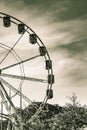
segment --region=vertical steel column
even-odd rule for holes
[[[1,130],[3,130],[3,101],[1,101]]]

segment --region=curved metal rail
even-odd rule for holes
[[[23,24],[25,28],[24,33],[22,33],[18,39],[16,41],[12,47],[10,47],[2,43],[0,43],[0,47],[6,50],[7,52],[7,53],[4,57],[0,62],[0,64],[2,64],[10,53],[14,56],[17,61],[18,62],[8,66],[6,66],[2,68],[0,68],[0,84],[1,88],[0,91],[2,100],[5,105],[7,110],[9,113],[10,114],[11,107],[10,109],[7,102],[9,102],[9,103],[13,109],[14,113],[16,113],[17,123],[16,120],[14,117],[10,117],[11,120],[13,124],[14,129],[17,130],[23,130],[23,126],[27,124],[25,124],[23,123],[20,116],[18,114],[17,116],[17,111],[14,105],[14,104],[11,99],[13,98],[11,96],[10,98],[6,91],[4,85],[8,87],[10,89],[16,93],[12,96],[18,95],[25,100],[30,103],[32,103],[32,101],[23,94],[9,83],[5,80],[4,81],[3,77],[6,77],[14,79],[20,79],[21,81],[20,85],[22,86],[23,85],[23,81],[26,80],[38,82],[45,83],[47,83],[47,88],[49,91],[49,92],[45,97],[42,103],[39,108],[36,112],[27,123],[31,122],[35,117],[36,119],[36,115],[38,115],[42,110],[42,109],[47,101],[49,98],[50,100],[50,91],[52,88],[52,84],[54,83],[54,79],[53,70],[52,66],[50,66],[51,62],[49,65],[47,69],[48,73],[48,75],[47,79],[36,78],[32,77],[25,76],[24,67],[24,63],[29,61],[32,60],[33,60],[41,56],[43,56],[45,60],[45,64],[47,60],[48,61],[52,62],[51,61],[51,60],[48,52],[44,44],[37,34],[28,26],[24,23],[18,19],[14,17],[4,13],[0,12],[0,18],[3,19],[5,17],[10,17],[10,22],[11,22],[17,26],[20,24]],[[17,53],[14,49],[15,47],[22,38],[24,35],[26,31],[29,35],[32,34],[36,35],[37,39],[37,44],[39,48],[40,50],[40,48],[44,49],[45,48],[46,53],[38,55],[22,60],[21,59]],[[3,73],[3,71],[13,67],[18,66],[19,64],[20,68],[21,76],[12,74]],[[13,122],[13,118],[17,124],[18,121],[19,126],[16,126]],[[4,116],[3,112],[1,115]],[[21,100],[22,102],[22,99]]]

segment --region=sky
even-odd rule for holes
[[[71,93],[76,93],[81,104],[87,104],[87,100],[86,102],[87,96],[87,0],[43,0],[13,0],[0,0],[0,12],[6,13],[15,17],[19,19],[25,23],[33,29],[41,39],[46,47],[49,53],[53,63],[53,67],[55,78],[55,82],[53,85],[54,94],[54,98],[47,102],[54,104],[64,105],[67,100],[67,96],[71,96],[73,94]],[[36,89],[37,88],[33,88],[35,94]],[[40,89],[41,94],[43,92],[43,88],[42,90]]]

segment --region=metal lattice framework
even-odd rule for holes
[[[4,120],[8,120],[8,126],[7,126],[9,130],[13,128],[15,130],[23,130],[24,125],[25,125],[22,120],[20,115],[18,115],[17,110],[17,108],[23,109],[24,105],[22,104],[26,102],[27,106],[31,104],[33,102],[32,101],[28,95],[24,94],[23,91],[28,91],[28,88],[23,88],[28,85],[29,86],[36,90],[38,86],[43,87],[41,86],[46,86],[45,89],[46,89],[46,93],[44,96],[42,103],[35,113],[28,122],[32,121],[36,116],[40,112],[47,101],[47,100],[52,98],[53,96],[52,84],[54,83],[54,78],[52,66],[52,62],[49,55],[47,50],[44,44],[35,32],[28,26],[21,21],[14,17],[4,13],[0,12],[0,39],[0,89],[0,104],[1,110],[0,108],[1,127],[0,125],[1,130],[3,130],[3,122]],[[12,128],[10,128],[10,122],[12,122]],[[27,49],[27,50],[29,52],[23,51]],[[13,115],[15,112],[15,118]],[[29,96],[30,94],[31,93],[29,90]],[[38,95],[39,91],[36,96],[38,96],[40,95]],[[40,89],[38,88],[37,92],[39,90]],[[39,69],[37,68],[42,67]],[[18,101],[18,104],[14,104],[17,103]],[[32,91],[32,92],[36,93],[33,91]],[[32,93],[31,96],[32,98]]]

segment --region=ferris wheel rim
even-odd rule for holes
[[[22,21],[14,17],[5,13],[0,12],[0,13],[2,16],[8,16],[12,18],[11,22],[15,24],[18,25],[18,23],[15,22],[16,21],[25,25],[26,28],[26,30],[25,30],[28,34],[31,34],[29,33],[29,30],[37,36],[38,40],[39,40],[41,45],[39,45],[39,43],[37,43],[39,47],[41,47],[41,45],[44,46],[46,48],[43,42],[42,42],[42,40],[39,38],[39,36],[35,33],[36,32],[31,29],[29,26],[27,26],[24,22],[21,21]],[[46,95],[45,98],[43,99],[42,104],[40,105],[40,108],[38,109],[38,111],[36,111],[36,113],[34,115],[38,114],[42,110],[42,107],[44,106],[45,103],[46,103],[49,98]],[[51,59],[48,52],[47,49],[46,49],[46,55],[44,56],[45,61],[48,59],[51,61]],[[48,68],[48,75],[50,74],[50,75],[53,75],[53,68],[50,69],[50,73]],[[53,83],[50,83],[48,82],[48,87],[47,88],[51,89],[52,88],[52,85]],[[22,80],[25,80],[27,77],[25,75],[24,76],[21,76],[21,78]],[[19,63],[16,63],[20,65],[20,64],[24,64],[22,63],[23,61],[20,60],[20,62]],[[2,68],[0,71],[6,69],[6,67]],[[5,76],[6,74],[2,73],[1,76],[3,75]],[[15,51],[13,47],[12,51]],[[11,66],[7,66],[7,68],[11,67]],[[0,18],[4,18],[0,16]],[[7,75],[11,77],[11,75]],[[32,117],[32,121],[34,117]],[[20,37],[19,37],[19,40],[20,40]],[[13,75],[15,77],[15,75]],[[14,20],[16,20],[14,21]],[[19,58],[20,59],[20,58]],[[27,59],[26,59],[27,60]],[[17,77],[18,78],[18,77]],[[20,77],[19,78],[20,78]]]
[[[8,13],[4,13],[0,12],[0,14],[5,16],[9,16],[13,19],[14,19],[20,23],[22,23],[27,27],[27,31],[29,34],[28,29],[30,30],[35,34],[36,34],[37,38],[38,38],[42,45],[46,48],[43,42],[42,41],[38,35],[37,35],[33,29],[30,28],[30,27],[20,20],[12,16],[7,14]],[[51,60],[48,52],[47,49],[46,49],[47,55],[49,59],[50,60]],[[53,68],[51,68],[51,75],[53,75]],[[12,21],[10,22],[12,22],[17,25],[17,23]],[[52,88],[52,84],[50,84],[50,88]],[[43,57],[46,59],[46,56]],[[2,18],[2,17],[1,16],[1,18]],[[48,73],[49,75],[49,72]]]

